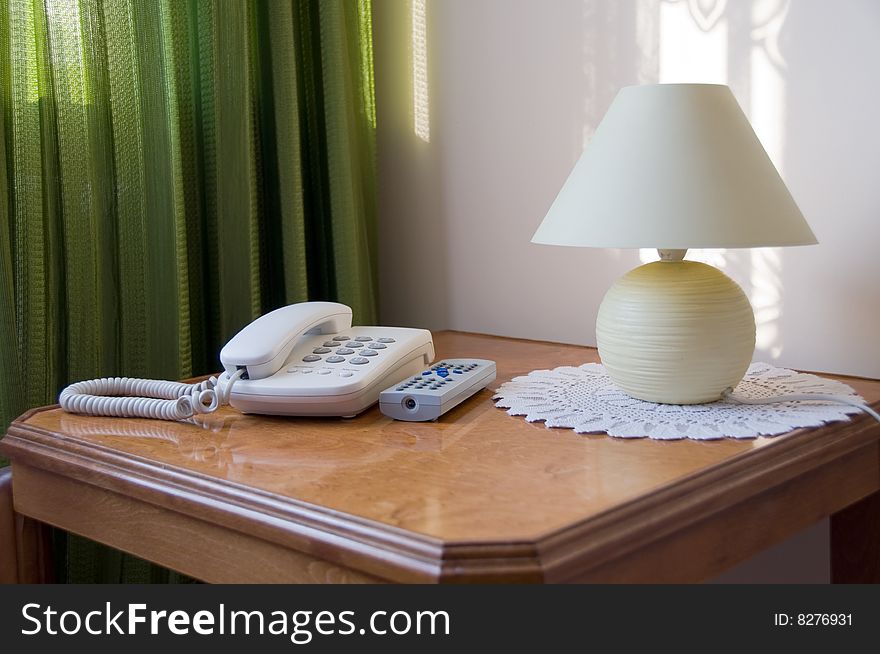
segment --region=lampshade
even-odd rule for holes
[[[628,87],[621,89],[531,241],[535,243],[592,247],[669,249],[806,245],[818,242],[727,86],[702,84],[660,84]]]

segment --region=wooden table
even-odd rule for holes
[[[880,425],[867,417],[774,438],[704,442],[612,439],[604,435],[583,436],[526,422],[494,407],[488,389],[433,423],[393,422],[374,408],[351,420],[244,416],[228,407],[196,424],[73,416],[51,406],[31,411],[12,424],[0,450],[12,462],[14,507],[19,516],[19,567],[22,579],[43,579],[41,523],[55,525],[209,582],[447,582],[696,581],[706,579],[831,514],[834,581],[878,581],[880,577]],[[437,356],[485,357],[498,361],[498,384],[530,370],[598,360],[594,349],[459,333],[436,333]],[[880,382],[850,378],[845,380],[877,407]]]

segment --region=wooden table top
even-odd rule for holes
[[[863,416],[815,430],[798,430],[782,437],[702,442],[609,438],[603,434],[585,436],[512,417],[492,403],[493,390],[505,381],[533,370],[598,361],[596,349],[453,332],[435,333],[437,357],[477,357],[497,360],[498,376],[495,384],[432,423],[395,422],[373,408],[353,419],[246,416],[226,407],[194,424],[131,419],[98,418],[66,414],[55,406],[32,411],[14,423],[1,447],[5,455],[41,467],[101,470],[102,485],[119,490],[119,484],[137,484],[144,495],[153,487],[182,495],[198,495],[260,515],[262,525],[283,519],[331,536],[395,551],[401,560],[437,557],[445,564],[467,565],[474,559],[533,557],[544,548],[555,549],[564,558],[572,539],[612,534],[621,539],[670,512],[692,510],[700,498],[711,504],[722,490],[735,499],[768,488],[773,470],[784,480],[786,466],[818,456],[831,460],[879,438],[869,418]],[[880,402],[880,382],[855,378],[842,378],[873,404]]]

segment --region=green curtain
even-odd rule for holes
[[[369,324],[376,319],[375,128],[370,0],[0,0],[0,170],[0,355],[0,428],[27,408],[53,402],[62,387],[73,380],[112,375],[182,378],[219,369],[217,353],[226,339],[257,316],[277,306],[309,299],[332,299],[352,306],[357,322]],[[130,578],[132,566],[150,579],[147,565],[71,540],[71,573],[77,580]]]

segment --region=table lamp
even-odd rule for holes
[[[534,235],[532,243],[609,248],[657,248],[661,261],[642,265],[617,280],[605,295],[597,314],[596,332],[599,354],[610,378],[630,396],[655,403],[694,404],[718,400],[726,389],[735,387],[747,371],[755,346],[755,317],[746,295],[734,281],[712,266],[683,259],[688,248],[735,248],[816,244],[816,239],[727,85],[657,84],[622,88]]]

